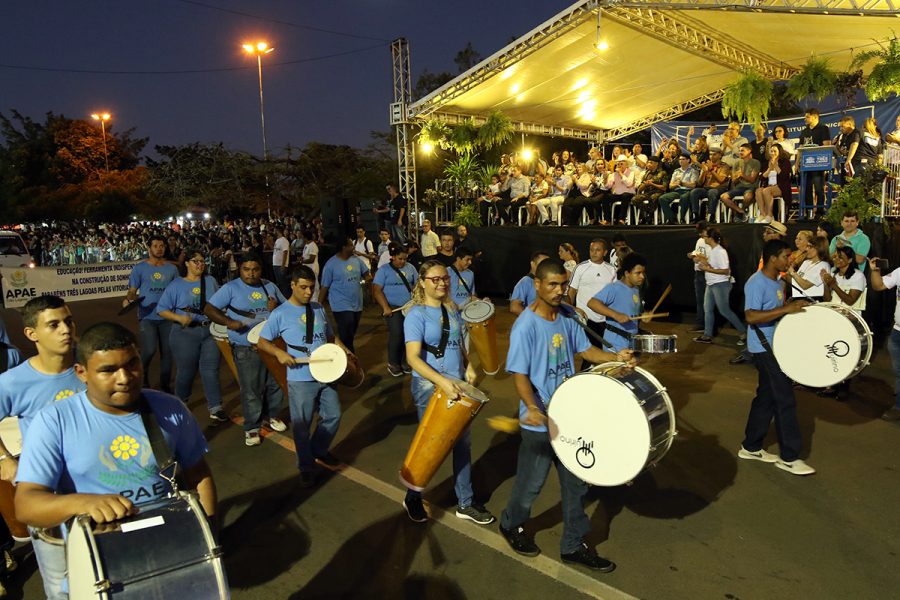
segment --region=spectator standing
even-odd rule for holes
[[[422,256],[427,259],[436,255],[441,244],[440,239],[436,232],[433,231],[431,221],[426,219],[422,224],[422,233],[420,237],[420,249]]]

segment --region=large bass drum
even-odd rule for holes
[[[676,434],[675,412],[667,391],[654,376],[640,367],[628,368],[622,363],[614,362],[595,366],[564,381],[553,395],[548,407],[548,426],[553,450],[568,470],[587,483],[599,486],[617,486],[631,481],[645,469],[658,463],[668,451]]]
[[[138,506],[139,514],[105,526],[95,526],[88,516],[80,516],[75,519],[67,537],[66,547],[69,593],[70,600],[149,600],[227,600],[230,595],[220,551],[214,540],[205,515],[194,494],[180,493],[174,497]]]

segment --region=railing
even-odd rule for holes
[[[891,218],[900,218],[900,145],[892,144],[886,144],[884,154],[884,166],[888,169],[888,174],[883,183],[882,188],[882,194],[881,211],[882,217]]]

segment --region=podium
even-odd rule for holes
[[[823,187],[826,191],[825,198],[819,199],[823,203],[826,210],[830,207],[832,199],[832,189],[829,184],[829,175],[834,169],[834,148],[830,146],[802,146],[797,148],[797,159],[799,167],[799,217],[804,218],[808,212],[812,212],[814,208],[813,204],[808,204],[806,200],[807,179],[809,174],[820,172],[824,173]]]

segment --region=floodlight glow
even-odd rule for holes
[[[522,153],[522,157],[527,161],[533,160],[534,154],[532,150],[533,149],[524,149]]]
[[[420,144],[421,149],[424,153],[429,154],[433,151],[433,145],[431,142],[425,141]]]
[[[608,43],[604,40],[601,40],[596,46],[598,50],[603,51],[607,50],[609,47]]]
[[[193,218],[193,216],[191,212],[189,212],[185,214],[185,216],[188,220],[189,219]]]
[[[204,213],[203,217],[206,221],[207,220],[211,217],[210,213],[206,212],[207,213]]]

